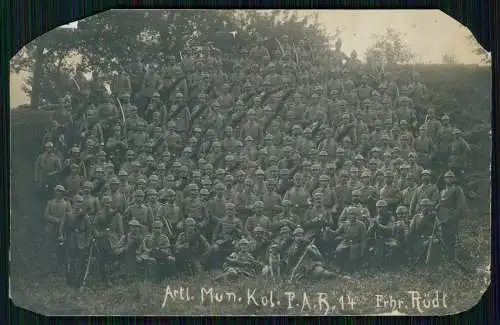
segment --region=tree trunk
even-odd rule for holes
[[[43,46],[37,46],[35,53],[35,60],[33,72],[32,85],[32,89],[30,99],[30,106],[31,110],[39,110],[39,105],[41,92],[40,92],[43,70],[44,59],[43,50],[44,50]]]

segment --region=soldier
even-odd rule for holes
[[[273,216],[281,210],[281,199],[280,195],[276,191],[276,178],[268,178],[265,182],[265,186],[266,188],[262,198],[262,200],[264,203],[264,212],[269,216]]]
[[[145,203],[145,194],[143,190],[139,189],[134,192],[134,202],[129,205],[125,211],[123,215],[124,222],[128,224],[129,220],[136,219],[143,226],[143,230],[144,234],[151,232],[152,226],[152,221],[153,223],[151,212],[148,208]]]
[[[225,196],[227,188],[221,183],[217,183],[215,186],[215,197],[211,199],[208,205],[209,214],[217,220],[222,219],[225,213],[225,203],[232,201]]]
[[[178,236],[175,245],[175,249],[174,253],[176,265],[179,272],[194,275],[201,272],[206,261],[211,251],[211,246],[203,235],[197,231],[195,219],[187,218],[184,223],[184,229]]]
[[[379,267],[390,261],[390,258],[393,257],[394,251],[398,243],[394,237],[395,231],[395,221],[393,216],[387,208],[387,203],[383,200],[379,200],[377,203],[377,215],[371,220],[367,230],[367,240],[373,243],[373,246],[369,248],[374,252],[375,259],[374,261]]]
[[[441,228],[434,208],[434,204],[427,198],[423,198],[420,202],[421,210],[413,218],[410,224],[408,236],[408,244],[411,249],[412,258],[417,261],[425,261],[426,265],[435,263],[440,253],[441,248],[439,245],[441,237]]]
[[[162,225],[164,228],[166,234],[170,239],[173,235],[173,230],[168,218],[167,217],[168,213],[165,206],[159,202],[158,194],[155,189],[151,188],[147,190],[148,201],[147,206],[153,222],[157,220],[161,221]]]
[[[254,186],[252,178],[246,177],[244,183],[244,188],[237,194],[236,201],[236,205],[238,210],[238,214],[244,216],[242,217],[246,217],[251,214],[252,207],[255,202],[258,198],[253,192],[253,186]]]
[[[240,139],[242,140],[249,136],[253,139],[259,144],[262,140],[264,135],[263,134],[263,129],[262,125],[257,122],[256,119],[256,113],[254,109],[250,109],[247,113],[247,121],[242,127],[240,131]]]
[[[269,231],[271,227],[271,219],[263,214],[264,208],[264,203],[261,201],[256,201],[253,205],[254,214],[248,217],[245,223],[244,229],[244,233],[248,236],[252,234],[254,228],[258,225],[262,227],[267,231]]]
[[[431,174],[430,170],[424,170],[421,174],[421,185],[419,185],[415,191],[410,204],[410,215],[413,215],[418,212],[420,208],[419,203],[422,199],[427,198],[430,200],[431,204],[435,206],[439,200],[439,191],[436,185],[431,183]]]
[[[176,203],[176,195],[175,191],[170,188],[166,189],[166,202],[164,206],[165,211],[166,215],[165,216],[165,220],[163,220],[164,224],[171,224],[174,235],[182,231],[182,226],[181,222],[183,218],[182,217],[182,213],[180,207]]]
[[[144,238],[143,225],[139,224],[141,223],[135,219],[131,219],[128,223],[127,227],[128,229],[127,234],[120,239],[114,252],[119,260],[124,263],[119,266],[123,267],[124,274],[129,275],[137,276],[138,274],[140,265],[138,263],[138,257],[141,251],[142,242]]]
[[[80,285],[83,279],[85,262],[90,244],[91,244],[91,237],[89,225],[89,217],[84,208],[82,195],[75,195],[71,213],[66,215],[61,222],[61,227],[63,230],[64,243],[67,257],[66,266],[66,280],[67,284],[76,287]]]
[[[55,177],[62,171],[62,167],[61,162],[59,158],[54,152],[54,146],[52,142],[48,142],[44,144],[45,152],[40,155],[37,159],[35,166],[35,181],[38,185],[42,193],[47,193],[48,188],[52,188],[55,184]]]
[[[335,238],[335,241],[340,241],[335,251],[335,258],[347,269],[352,270],[360,264],[365,252],[366,242],[366,227],[364,223],[357,218],[358,214],[361,215],[360,209],[355,207],[348,207],[350,208],[346,211],[347,217],[345,222],[341,222],[336,230],[328,230],[329,236]]]
[[[461,220],[467,215],[467,205],[464,193],[461,187],[456,184],[456,179],[455,174],[451,171],[447,171],[444,176],[446,187],[441,192],[438,211],[439,217],[440,227],[442,231],[443,243],[450,259],[454,259],[455,257],[456,244],[459,222]]]
[[[395,211],[396,207],[400,204],[401,200],[401,194],[399,189],[394,182],[394,176],[392,172],[387,169],[384,173],[384,185],[380,191],[380,199],[386,201],[389,211]]]
[[[78,167],[78,173],[85,179],[87,179],[87,170],[85,165],[82,159],[81,160],[80,148],[77,146],[73,146],[70,151],[70,157],[65,160],[63,168],[65,169],[69,169],[72,164],[76,164]]]
[[[79,170],[80,170],[79,166],[76,164],[72,164],[70,167],[70,175],[67,176],[65,180],[65,184],[68,189],[67,194],[68,199],[71,201],[73,197],[79,193],[82,185],[83,185],[84,181],[85,180],[83,176],[79,174]]]
[[[219,256],[215,256],[217,260],[224,259],[231,251],[234,247],[235,241],[242,237],[243,233],[243,226],[240,219],[236,217],[235,204],[228,202],[225,207],[225,217],[221,219],[218,223],[213,233],[212,238],[213,248],[214,254]]]
[[[263,263],[256,259],[251,252],[250,242],[244,238],[239,240],[235,251],[228,256],[223,266],[223,273],[219,275],[214,280],[219,281],[223,279],[232,278],[240,276],[244,276],[246,278],[253,278],[257,273],[261,273],[263,267]]]
[[[287,250],[285,257],[286,261],[286,269],[290,280],[301,279],[307,277],[311,277],[316,279],[325,278],[332,278],[337,275],[329,270],[328,271],[323,262],[323,257],[317,247],[305,237],[303,229],[299,227],[294,230],[293,235],[294,235],[293,242]]]
[[[64,198],[65,188],[61,185],[57,185],[54,190],[54,198],[47,203],[44,213],[44,216],[47,223],[45,227],[48,240],[49,243],[54,244],[48,247],[52,248],[52,246],[56,247],[56,256],[59,263],[65,263],[65,259],[63,247],[60,245],[63,241],[63,220],[71,217],[72,211],[71,204]]]
[[[173,254],[172,246],[168,236],[163,233],[163,223],[159,220],[153,221],[153,229],[151,234],[146,235],[143,241],[140,249],[141,253],[138,257],[138,260],[147,263],[147,274],[151,275],[154,280],[163,280],[164,277],[172,275],[175,267],[175,258]]]
[[[304,186],[303,176],[300,172],[294,175],[293,182],[293,187],[288,190],[284,196],[284,199],[292,201],[292,210],[299,218],[299,220],[303,220],[305,213],[309,206],[308,199],[309,193],[308,195],[307,191]]]

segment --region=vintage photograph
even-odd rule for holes
[[[491,150],[491,58],[466,27],[439,10],[156,10],[111,10],[57,28],[31,41],[12,58],[10,80],[11,126],[10,296],[15,305],[44,315],[447,315],[469,310],[477,304],[490,284]]]

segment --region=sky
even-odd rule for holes
[[[441,63],[444,53],[456,57],[458,63],[469,64],[480,64],[480,57],[473,52],[477,44],[472,43],[467,39],[471,34],[469,30],[451,17],[438,10],[308,10],[298,10],[299,16],[314,12],[318,13],[319,22],[324,25],[327,32],[334,34],[338,27],[342,32],[341,37],[344,51],[348,54],[353,50],[357,51],[360,58],[368,47],[373,43],[372,34],[384,34],[388,28],[393,28],[402,34],[404,40],[416,55],[418,61],[424,63]],[[11,74],[10,91],[12,108],[22,104],[28,103],[29,99],[21,88],[25,75]],[[77,21],[60,27],[77,28]]]

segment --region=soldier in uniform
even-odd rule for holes
[[[323,260],[324,260],[318,248],[311,242],[306,237],[302,228],[299,227],[294,230],[293,235],[294,236],[293,241],[287,250],[284,257],[286,261],[286,268],[287,274],[291,280],[300,279],[311,277],[316,279],[325,278],[332,278],[337,275],[333,272],[329,271],[324,264]]]
[[[48,189],[56,185],[55,182],[55,177],[62,171],[62,167],[60,159],[54,152],[54,146],[52,142],[48,142],[44,144],[45,152],[40,155],[37,160],[35,166],[35,181],[38,185],[42,193],[47,193]]]
[[[147,272],[154,280],[161,280],[165,277],[173,274],[175,263],[175,259],[171,243],[169,238],[163,231],[163,223],[159,220],[153,221],[153,229],[151,234],[146,235],[140,248],[141,253],[138,257],[139,261],[146,262]]]
[[[289,189],[286,193],[283,198],[292,202],[292,209],[294,213],[299,217],[299,220],[303,220],[305,213],[309,206],[308,199],[309,195],[304,187],[304,183],[303,176],[300,172],[294,175],[293,182],[293,187]]]
[[[128,224],[129,220],[136,219],[143,226],[143,230],[144,234],[151,232],[152,226],[152,216],[151,212],[148,208],[145,203],[145,194],[143,190],[139,189],[134,192],[134,202],[129,205],[125,211],[123,215],[124,222]]]
[[[438,211],[441,231],[442,229],[443,243],[450,259],[454,259],[455,257],[456,240],[458,231],[459,221],[465,217],[467,213],[467,205],[465,196],[462,188],[456,184],[456,179],[455,174],[451,171],[447,171],[444,176],[446,186],[441,192]]]
[[[258,225],[262,227],[267,231],[270,231],[272,222],[271,219],[263,214],[264,210],[264,203],[261,201],[256,201],[253,205],[254,214],[248,217],[245,223],[244,229],[244,233],[248,236],[252,234],[254,228]]]
[[[243,227],[242,223],[240,219],[236,217],[235,204],[228,202],[225,206],[225,217],[220,220],[217,225],[213,233],[212,240],[214,255],[214,260],[224,259],[234,248],[235,241],[242,237],[244,233]]]
[[[217,276],[214,280],[218,281],[229,278],[234,278],[239,276],[243,276],[246,278],[253,278],[257,273],[261,273],[263,267],[263,263],[256,259],[252,254],[251,249],[250,243],[247,239],[243,238],[238,241],[236,248],[236,251],[232,252],[226,259],[226,261],[223,266],[223,273]]]
[[[412,258],[417,261],[423,261],[427,264],[435,263],[440,255],[441,246],[439,245],[441,237],[441,229],[435,210],[435,206],[429,198],[423,198],[420,203],[421,209],[413,218],[410,224],[408,236],[408,247],[412,247],[410,253]]]
[[[334,238],[336,242],[340,242],[337,246],[335,252],[335,257],[345,269],[352,270],[358,266],[362,261],[365,252],[366,242],[366,227],[364,223],[358,219],[358,214],[361,215],[360,209],[355,207],[348,207],[350,208],[346,211],[347,215],[346,221],[340,223],[338,228],[335,230],[329,230],[329,238]]]
[[[66,280],[67,284],[76,287],[80,285],[83,279],[85,262],[90,244],[91,244],[91,238],[88,215],[85,210],[83,204],[83,197],[77,194],[74,199],[71,213],[66,215],[62,221],[61,227],[63,232],[65,251],[67,257],[66,266]]]
[[[128,223],[127,227],[128,231],[125,236],[122,237],[114,250],[116,257],[121,263],[120,265],[126,275],[131,275],[135,276],[139,275],[140,266],[138,262],[138,256],[140,253],[141,245],[144,238],[143,225],[139,224],[141,223],[135,219],[131,219]]]
[[[436,185],[431,183],[431,174],[430,170],[423,170],[421,173],[421,185],[419,185],[415,191],[410,204],[410,215],[413,215],[418,212],[420,207],[419,204],[423,198],[428,198],[434,206],[438,203],[439,199],[439,191]]]
[[[377,203],[377,215],[371,220],[367,230],[367,240],[373,244],[373,247],[369,247],[373,250],[375,258],[374,262],[379,267],[390,261],[393,256],[396,247],[398,243],[394,237],[395,231],[395,221],[392,214],[387,209],[387,203],[383,200],[379,200]]]
[[[45,218],[47,222],[45,229],[49,243],[53,243],[49,247],[53,246],[57,248],[56,253],[56,257],[61,264],[65,262],[64,257],[64,251],[60,244],[63,240],[63,220],[71,217],[72,211],[71,204],[64,198],[65,188],[61,185],[57,185],[54,190],[54,198],[47,203],[44,213]]]
[[[380,191],[380,199],[386,201],[389,211],[393,212],[401,202],[401,194],[399,189],[394,182],[394,176],[392,172],[387,169],[384,173],[384,185]]]
[[[178,235],[176,240],[174,254],[177,270],[181,273],[185,273],[193,275],[199,273],[203,270],[203,266],[206,262],[211,252],[211,247],[206,239],[197,229],[195,220],[191,218],[186,218],[183,225],[184,227],[183,231]]]

